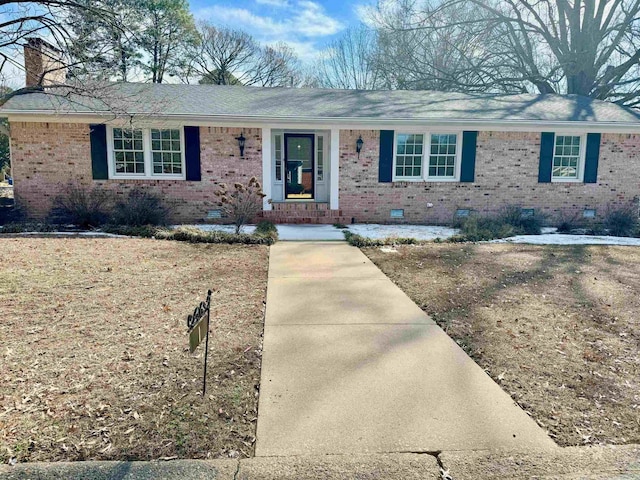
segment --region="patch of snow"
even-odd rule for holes
[[[345,241],[343,231],[337,229],[331,225],[305,225],[283,224],[276,225],[278,232],[278,237],[280,241]],[[236,229],[231,225],[198,224],[200,225],[183,225],[186,226],[191,226],[199,229],[203,231],[219,231],[233,233]],[[255,230],[255,225],[248,225],[242,228],[242,233],[253,233]]]
[[[493,240],[489,243],[512,243],[523,244],[546,245],[608,245],[631,246],[640,246],[640,238],[605,236],[574,235],[566,234],[542,234],[540,235],[521,235],[503,239]]]
[[[401,238],[413,238],[417,240],[433,240],[437,238],[446,239],[459,233],[458,229],[440,226],[410,225],[393,225],[371,224],[356,224],[348,226],[348,230],[355,234],[372,239]]]
[[[384,253],[398,253],[398,250],[394,248],[390,247],[381,247],[380,250]]]
[[[185,227],[194,227],[204,232],[209,232],[218,231],[228,233],[235,233],[235,225],[204,224],[196,224],[194,225],[173,225],[172,228]],[[241,228],[241,233],[245,233],[250,234],[255,231],[255,225],[246,225]]]

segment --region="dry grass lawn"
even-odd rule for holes
[[[561,445],[640,443],[640,248],[589,246],[541,246],[482,244],[475,245],[434,244],[418,247],[408,246],[399,248],[399,253],[385,253],[378,249],[364,249],[365,253],[454,339]]]
[[[256,423],[264,307],[268,261],[268,247],[202,245],[138,239],[0,238],[2,261],[0,280],[0,460],[43,461],[99,459],[152,459],[166,457],[208,458],[252,455]],[[187,350],[186,317],[204,297],[208,288],[214,289],[207,394],[203,399],[201,393],[203,358],[201,347],[192,357]]]

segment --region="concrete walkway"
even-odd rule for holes
[[[555,450],[553,441],[437,325],[357,249],[342,243],[298,243],[277,243],[271,248],[256,452],[256,456],[282,456],[286,455],[400,452],[422,452],[499,449],[520,450]]]

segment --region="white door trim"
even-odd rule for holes
[[[272,205],[270,202],[271,198],[272,180],[272,165],[271,142],[271,127],[264,127],[262,130],[262,185],[264,194],[266,195],[263,200],[263,211],[268,211],[272,210]]]
[[[330,209],[335,210],[339,209],[339,156],[340,128],[331,128],[330,151]]]

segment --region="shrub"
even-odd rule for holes
[[[218,204],[221,208],[223,215],[231,220],[235,226],[235,233],[239,234],[242,227],[252,221],[262,210],[262,199],[266,196],[263,192],[260,182],[253,176],[246,185],[239,183],[234,183],[234,190],[229,190],[225,184],[220,184],[220,189],[213,193],[221,199]]]
[[[480,216],[476,215],[458,220],[456,224],[461,231],[459,235],[453,236],[448,240],[452,242],[460,242],[469,241],[476,242],[508,237],[521,234],[536,235],[541,233],[541,228],[544,222],[545,217],[539,214],[534,216],[523,216],[522,209],[518,206],[506,206],[496,216]]]
[[[516,230],[513,225],[506,223],[503,219],[488,217],[473,216],[466,219],[461,226],[461,234],[451,237],[450,241],[454,242],[469,241],[475,242],[480,241],[486,241],[498,238],[503,238],[512,236],[516,234]]]
[[[15,223],[21,221],[24,217],[23,212],[17,206],[13,205],[14,206],[0,206],[0,225],[3,225],[11,223]]]
[[[578,213],[573,213],[573,214],[563,211],[558,214],[557,225],[557,231],[560,233],[569,233],[578,229],[583,226],[583,222]]]
[[[261,220],[257,225],[254,234],[258,235],[272,238],[274,242],[278,240],[278,231],[276,226],[273,222],[266,220]]]
[[[149,225],[140,226],[120,225],[109,224],[104,226],[101,230],[104,232],[114,234],[127,236],[131,236],[147,238],[152,238],[157,236],[160,230],[158,227]]]
[[[277,229],[276,225],[272,222],[267,220],[261,220],[256,226],[256,228],[255,233],[262,234],[271,234],[276,233],[277,235]]]
[[[510,225],[514,228],[516,234],[537,235],[541,234],[541,229],[545,219],[543,215],[540,214],[528,216],[522,215],[522,210],[520,206],[511,205],[505,207],[499,212],[497,220],[502,223]]]
[[[205,232],[193,227],[180,227],[175,229],[163,228],[149,225],[141,226],[115,225],[108,225],[103,228],[103,231],[114,234],[147,238],[154,238],[160,240],[170,240],[187,242],[192,243],[206,243],[253,244],[270,245],[275,242],[274,237],[269,235],[249,234],[235,234],[218,231]]]
[[[1,227],[0,233],[7,234],[15,233],[32,232],[47,232],[56,231],[55,227],[51,225],[46,223],[30,222],[11,222],[13,223],[8,223]]]
[[[112,195],[108,192],[98,187],[90,188],[70,183],[67,187],[65,192],[54,199],[53,207],[49,215],[50,222],[58,224],[69,223],[85,228],[105,224],[109,220],[112,201]]]
[[[603,225],[610,235],[619,236],[634,236],[638,234],[639,222],[638,210],[631,205],[616,209],[609,209],[605,216]]]
[[[120,225],[136,226],[151,225],[166,225],[168,222],[170,210],[163,202],[160,196],[146,191],[140,188],[135,188],[130,190],[125,198],[116,202],[114,206],[112,218],[112,223]]]
[[[419,243],[415,238],[390,237],[383,239],[373,239],[359,235],[349,231],[343,231],[346,241],[351,245],[357,247],[371,247],[388,245],[415,244]]]

